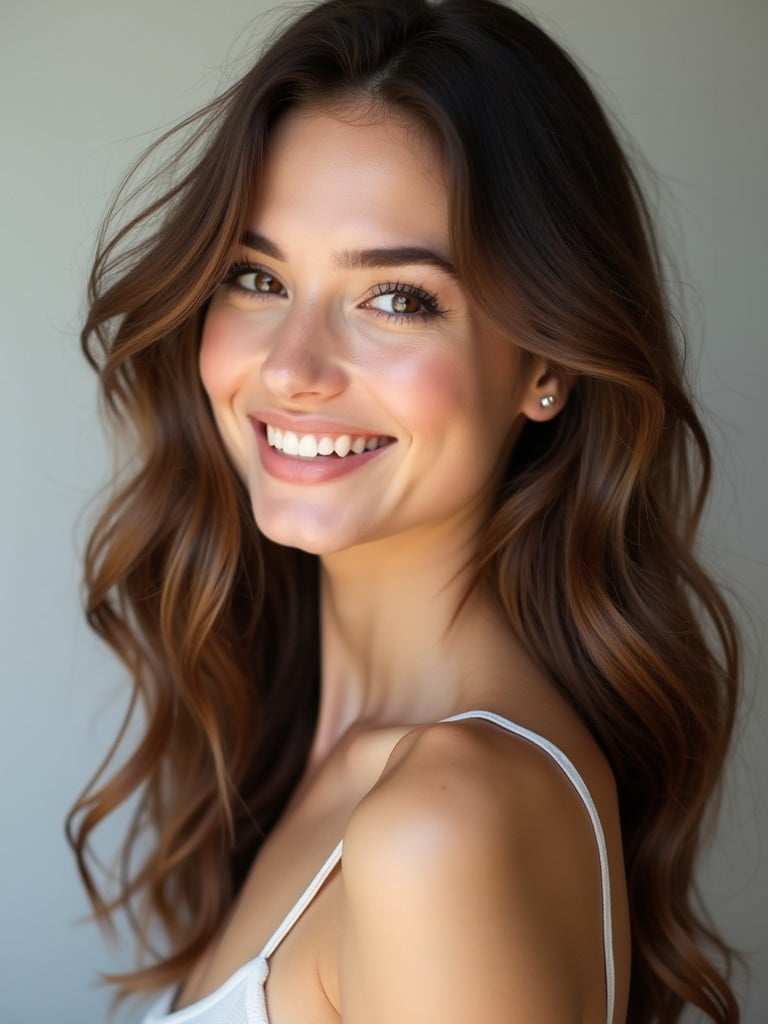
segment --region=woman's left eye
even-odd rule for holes
[[[370,308],[379,312],[390,318],[405,320],[443,315],[435,297],[417,286],[398,284],[383,284],[375,288],[373,296],[363,304],[365,308]]]

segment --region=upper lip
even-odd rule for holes
[[[334,420],[318,418],[310,414],[288,414],[272,410],[256,412],[249,414],[249,418],[260,423],[277,427],[284,431],[290,431],[298,435],[303,434],[337,436],[348,434],[354,437],[390,437],[389,433],[373,428],[369,428],[339,422]]]

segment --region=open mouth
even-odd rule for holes
[[[351,455],[360,455],[367,451],[372,451],[392,443],[394,439],[386,436],[360,435],[345,433],[340,435],[299,433],[286,430],[265,423],[267,441],[270,447],[286,455],[309,460],[329,457],[343,459]]]

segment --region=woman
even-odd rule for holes
[[[143,952],[150,954],[149,927],[163,926],[169,946],[120,982],[122,993],[164,990],[146,1021],[492,1022],[675,1021],[689,1002],[720,1023],[739,1019],[734,997],[711,955],[728,952],[691,907],[692,876],[702,823],[726,756],[736,700],[738,637],[723,600],[694,557],[696,530],[709,479],[709,447],[686,391],[651,227],[634,175],[589,87],[562,51],[527,19],[492,2],[336,0],[301,15],[242,80],[209,107],[181,154],[188,161],[166,193],[99,250],[83,340],[114,418],[133,432],[136,455],[92,535],[86,565],[89,621],[129,666],[146,719],[143,738],[126,764],[93,782],[72,813],[71,836],[98,917],[128,908]],[[89,870],[86,841],[99,820],[137,790],[141,793],[117,896],[102,897]]]

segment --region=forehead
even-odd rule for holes
[[[420,123],[404,114],[368,104],[305,105],[284,115],[270,137],[264,173],[258,184],[251,225],[267,235],[273,229],[302,229],[308,236],[324,231],[335,237],[345,232],[372,233],[375,239],[446,246],[448,235],[448,205],[445,173],[439,150],[429,132]]]

